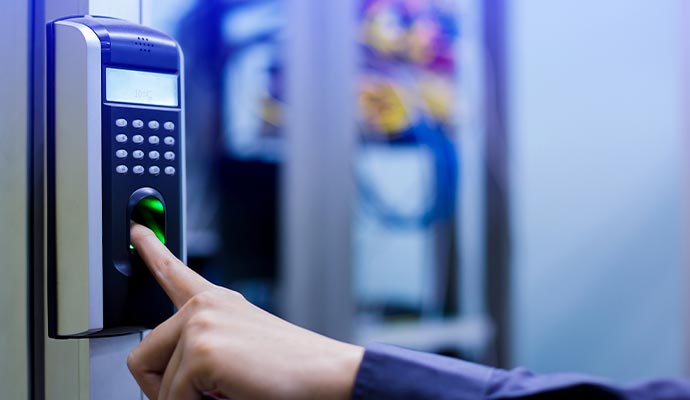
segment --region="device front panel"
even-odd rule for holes
[[[153,279],[129,239],[130,221],[146,225],[177,257],[181,256],[183,243],[182,142],[179,78],[177,74],[138,70],[129,70],[105,66],[103,71],[105,88],[103,96],[103,189],[108,195],[103,195],[104,259],[104,290],[107,301],[104,308],[105,327],[144,327],[151,328],[172,314],[172,305]]]

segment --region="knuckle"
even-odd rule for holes
[[[205,334],[203,335],[197,335],[192,339],[187,341],[185,348],[185,359],[189,360],[187,366],[189,373],[194,376],[199,377],[207,377],[214,369],[216,353],[211,335]]]
[[[212,329],[214,325],[214,320],[210,312],[202,311],[192,316],[188,321],[186,325],[186,331],[192,331],[191,334],[197,334],[208,331]]]
[[[211,307],[216,304],[216,299],[214,293],[210,291],[204,291],[193,296],[189,301],[191,306],[198,308],[207,308]]]
[[[236,291],[228,289],[227,290],[228,294],[234,299],[237,301],[246,301],[245,297],[240,293]]]
[[[193,358],[206,363],[214,354],[212,341],[210,341],[207,335],[200,335],[194,340],[189,343],[189,351]]]
[[[160,267],[163,271],[168,272],[174,269],[175,267],[176,260],[169,256],[165,256],[160,259]]]
[[[221,287],[218,288],[218,293],[222,293],[225,299],[230,301],[237,302],[241,302],[246,301],[245,297],[240,293],[236,291],[227,288]]]
[[[138,373],[139,363],[140,365],[139,359],[136,353],[136,349],[135,349],[128,354],[126,362],[129,369],[132,374],[136,375]]]

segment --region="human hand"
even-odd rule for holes
[[[204,393],[235,400],[252,399],[349,399],[364,350],[360,347],[337,341],[296,326],[266,312],[248,302],[238,293],[212,284],[183,264],[156,238],[152,231],[142,225],[132,224],[131,240],[153,275],[179,310],[169,319],[150,332],[130,354],[127,360],[128,367],[145,394],[151,399],[201,399]]]

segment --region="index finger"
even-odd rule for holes
[[[197,294],[210,289],[213,285],[181,262],[178,258],[173,255],[165,245],[161,243],[152,231],[143,225],[132,223],[130,233],[130,238],[132,243],[157,281],[178,309],[192,297]]]

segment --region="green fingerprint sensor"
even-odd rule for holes
[[[152,230],[156,237],[164,244],[166,243],[165,232],[165,207],[162,201],[155,197],[149,196],[142,199],[133,207],[130,218],[134,222],[145,226]],[[133,245],[130,242],[129,246],[130,250],[135,250]]]

